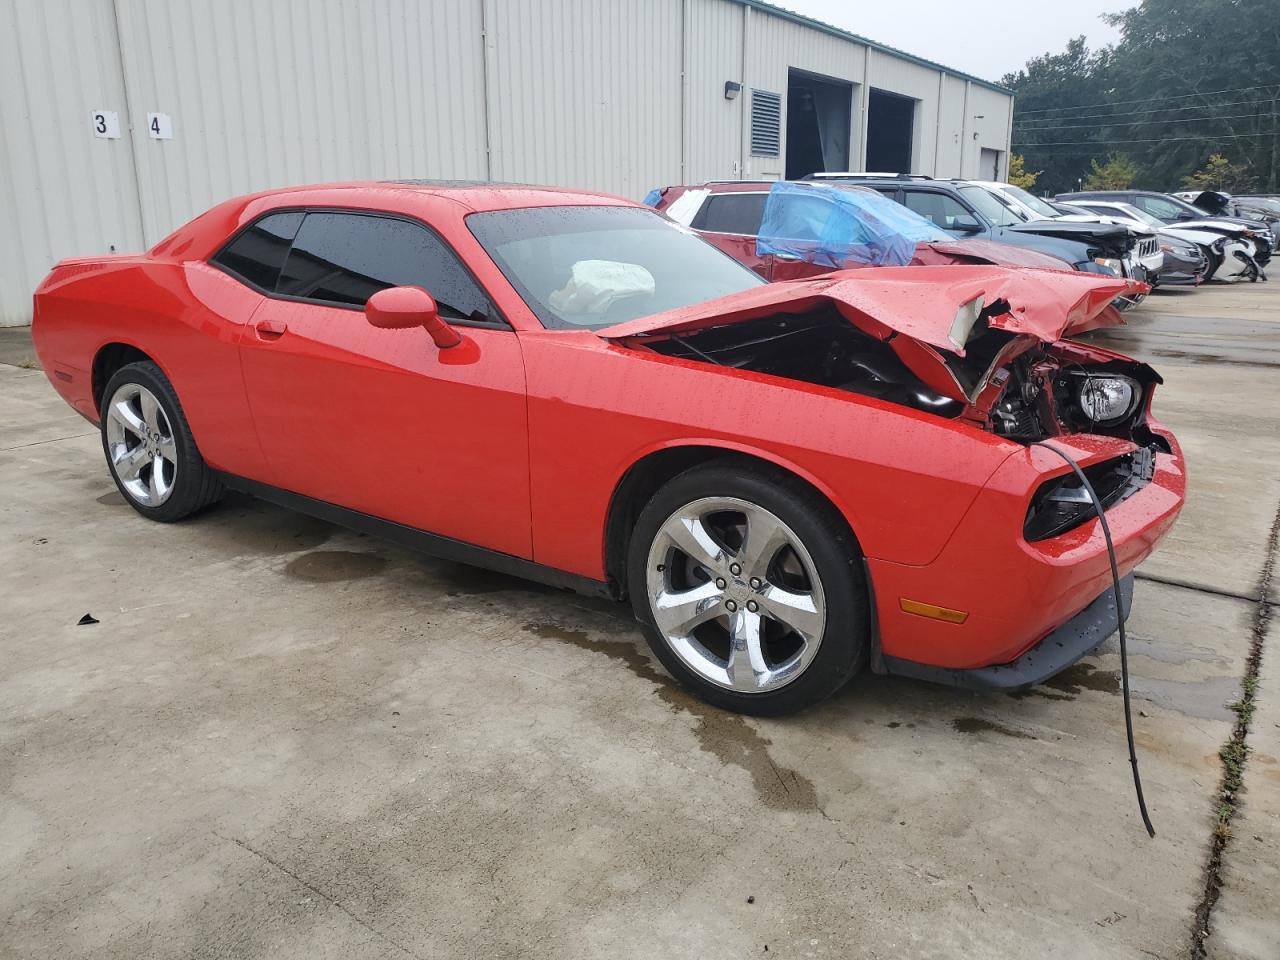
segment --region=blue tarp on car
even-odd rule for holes
[[[841,268],[850,264],[877,266],[897,266],[910,264],[918,242],[952,239],[926,219],[876,192],[819,183],[783,182],[773,184],[766,202],[757,242],[757,255],[781,255],[832,268]]]

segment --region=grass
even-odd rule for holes
[[[1269,594],[1280,536],[1280,511],[1278,511],[1271,530],[1267,555],[1260,580],[1259,602],[1255,612],[1252,640],[1239,697],[1228,706],[1236,718],[1231,735],[1219,752],[1223,772],[1215,809],[1215,821],[1205,873],[1204,893],[1195,915],[1191,953],[1192,960],[1203,960],[1207,955],[1206,942],[1210,934],[1212,913],[1221,892],[1222,880],[1221,872],[1224,853],[1232,837],[1232,823],[1238,811],[1238,802],[1249,752],[1248,737],[1255,712],[1263,647],[1272,615],[1272,606]]]

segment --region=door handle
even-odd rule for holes
[[[260,340],[269,341],[273,341],[278,339],[287,331],[287,324],[282,321],[264,319],[259,321],[254,324],[254,328],[257,336]]]

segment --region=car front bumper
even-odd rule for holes
[[[1028,483],[1028,469],[1052,475],[1051,453],[1033,447],[1015,455],[994,474],[935,559],[919,566],[868,558],[866,565],[875,600],[875,623],[879,652],[886,666],[897,661],[955,672],[1011,665],[1080,614],[1111,587],[1111,568],[1101,527],[1095,518],[1050,539],[1029,542],[1020,534],[1035,482]],[[1142,489],[1106,510],[1120,576],[1129,576],[1169,531],[1184,504],[1186,481],[1182,455],[1174,437],[1152,420],[1151,429],[1168,443],[1171,453],[1157,452],[1152,478]],[[1132,449],[1132,444],[1101,436],[1063,435],[1052,440],[1085,467]],[[963,615],[962,622],[948,622],[912,611],[922,603]],[[910,672],[899,663],[890,672]]]
[[[887,674],[909,677],[961,688],[1003,691],[1021,690],[1049,679],[1091,653],[1118,629],[1120,622],[1127,619],[1132,607],[1134,574],[1130,573],[1120,580],[1120,595],[1123,608],[1118,615],[1114,587],[1110,585],[1084,609],[1041,640],[1011,663],[968,669],[952,669],[927,665],[890,657],[883,657],[883,669]]]
[[[1200,253],[1193,257],[1185,257],[1165,252],[1164,268],[1157,279],[1160,286],[1181,285],[1195,285],[1201,283],[1208,268],[1208,260]]]

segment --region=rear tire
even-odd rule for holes
[[[124,499],[141,515],[157,522],[174,522],[197,512],[220,498],[224,489],[202,459],[174,389],[160,368],[150,361],[138,361],[120,368],[105,386],[100,414],[102,443],[110,473]]]
[[[781,715],[804,709],[834,694],[866,663],[869,633],[867,589],[858,547],[842,516],[823,498],[793,476],[766,467],[721,460],[685,471],[661,488],[641,511],[630,541],[627,574],[632,608],[655,655],[675,678],[698,697],[718,707],[753,715]]]

